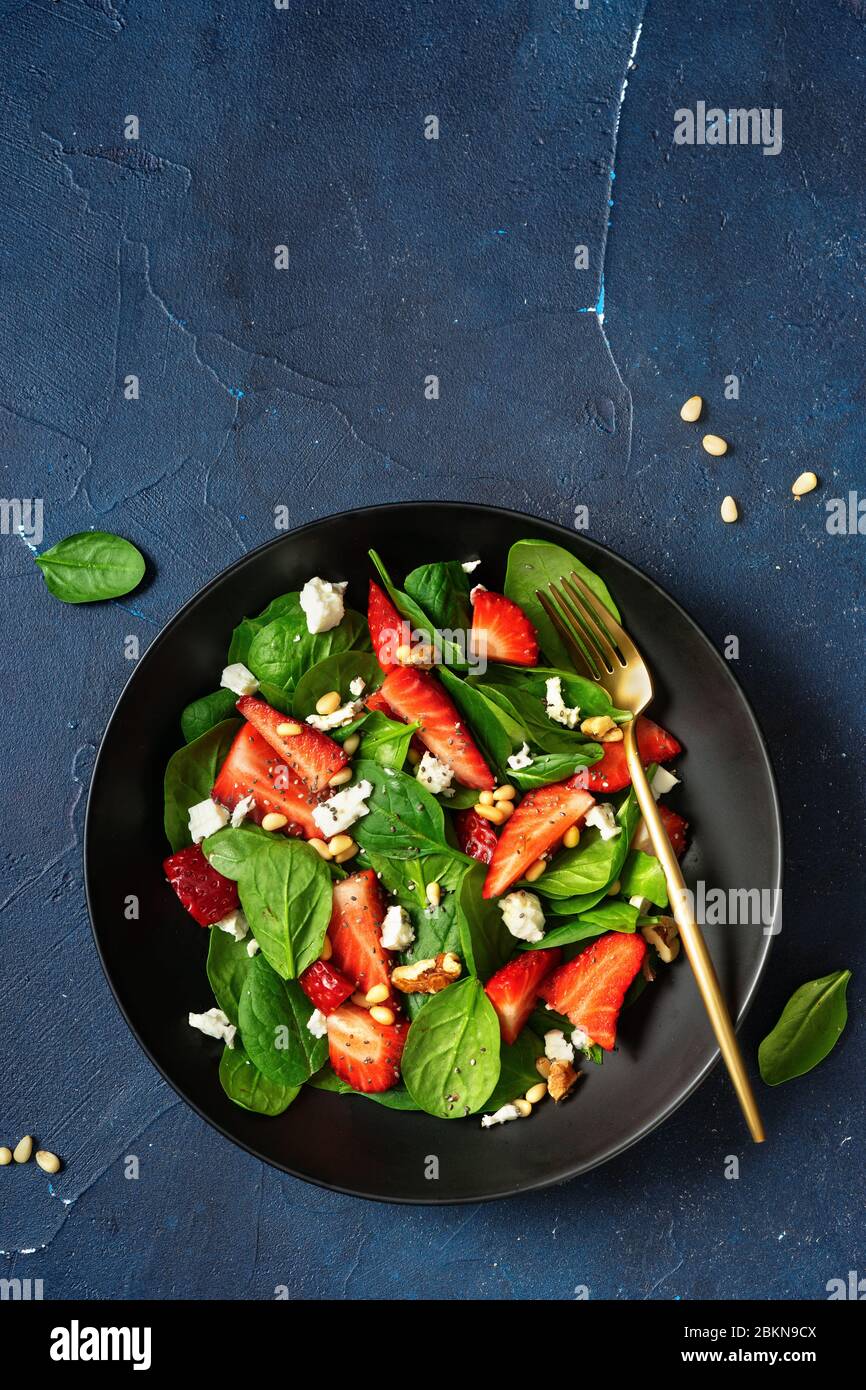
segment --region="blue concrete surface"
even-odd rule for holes
[[[474,0],[408,4],[189,0],[1,0],[0,435],[4,496],[45,499],[44,545],[91,525],[128,535],[148,553],[149,579],[128,601],[71,610],[50,599],[20,538],[1,536],[6,792],[2,862],[3,1003],[0,1054],[3,1143],[30,1129],[67,1161],[52,1183],[32,1165],[0,1176],[0,1274],[44,1279],[45,1297],[270,1298],[281,1285],[295,1298],[572,1298],[578,1285],[610,1298],[824,1298],[827,1281],[863,1264],[862,773],[864,535],[827,533],[826,500],[866,490],[864,408],[864,5],[848,0],[721,6],[702,0],[592,0]],[[273,534],[276,503],[298,523],[349,505],[426,495],[497,501],[566,523],[588,504],[591,535],[634,560],[682,600],[717,642],[739,637],[738,673],[763,722],[779,774],[788,834],[784,929],[743,1039],[751,1052],[796,984],[845,965],[853,968],[850,1027],[832,1057],[809,1077],[761,1095],[771,1143],[749,1151],[724,1077],[717,1072],[662,1130],[606,1168],[559,1190],[485,1207],[384,1209],[306,1186],[263,1167],[204,1126],[156,1075],[123,1025],[95,959],[83,900],[80,831],[92,754],[129,669],[123,639],[147,641],[203,582]],[[697,103],[783,108],[784,149],[675,147],[673,110]],[[710,426],[734,441],[726,459],[710,461],[676,411],[692,391],[706,396]],[[821,491],[794,504],[789,483],[805,467],[820,474]],[[740,500],[742,524],[724,529],[717,510],[726,491]],[[440,376],[440,400],[424,399],[424,376]],[[725,1180],[726,1155],[740,1155],[740,1180]],[[126,375],[139,376],[140,400],[123,398]],[[139,141],[123,138],[127,115],[140,117]],[[274,246],[289,247],[289,270],[274,269]],[[574,270],[575,245],[589,247],[588,269]],[[725,400],[725,377],[739,376],[739,400]],[[440,119],[439,141],[423,138],[429,114]]]

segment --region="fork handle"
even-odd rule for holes
[[[654,799],[637,747],[635,729],[636,720],[632,719],[625,727],[624,738],[628,766],[640,808],[666,879],[671,907],[708,1016],[752,1138],[757,1143],[764,1142],[765,1134],[755,1098],[731,1020],[707,946],[693,913],[683,876]]]

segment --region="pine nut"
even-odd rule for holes
[[[0,1149],[0,1166],[7,1166],[12,1163],[13,1159],[12,1151],[6,1146],[2,1146]]]
[[[337,856],[353,846],[354,842],[351,836],[343,833],[334,836],[330,841],[328,841],[327,847],[332,856]]]
[[[316,703],[316,711],[318,715],[325,716],[330,715],[340,708],[342,701],[340,693],[336,690],[332,690],[319,698]]]
[[[623,740],[624,736],[623,731],[617,727],[602,736],[602,742],[606,744],[609,743],[615,743]]]
[[[441,885],[437,882],[430,882],[426,888],[426,897],[429,905],[433,907],[438,907],[441,901]]]
[[[284,737],[291,736],[298,736],[302,731],[300,724],[292,721],[286,721],[277,725],[276,730],[277,734]]]
[[[360,744],[360,735],[356,733],[351,735],[343,741],[343,749],[347,756],[351,757],[356,753]]]
[[[374,986],[367,992],[365,997],[368,1005],[378,1005],[384,1003],[389,997],[389,987],[383,983]]]
[[[569,849],[574,848],[579,844],[580,838],[580,830],[579,826],[573,825],[566,831],[563,842],[564,846]]]
[[[530,1102],[523,1098],[519,1098],[512,1102],[521,1117],[526,1118],[531,1114],[532,1106]]]
[[[376,1005],[370,1008],[370,1017],[377,1023],[388,1026],[393,1024],[395,1020],[395,1014],[391,1009],[380,1005]]]
[[[314,848],[322,859],[329,860],[333,857],[326,842],[322,839],[318,838],[311,838],[307,843]]]
[[[615,896],[620,893],[621,885],[620,880],[615,880],[606,891],[606,896]]]
[[[512,815],[515,809],[514,803],[508,800],[495,803],[495,809],[499,810],[505,819]]]
[[[265,815],[262,820],[261,825],[264,830],[269,832],[276,831],[285,827],[288,823],[288,818],[282,814],[273,812]]]
[[[534,882],[543,875],[547,867],[547,860],[540,858],[529,866],[524,875],[525,879],[530,882]]]
[[[335,856],[333,861],[339,864],[343,864],[356,856],[359,852],[359,845],[352,840],[350,846]]]
[[[525,1094],[525,1100],[531,1105],[538,1104],[547,1094],[547,1088],[545,1082],[540,1082],[530,1087]]]
[[[728,444],[724,439],[716,435],[708,434],[703,437],[702,441],[702,445],[705,451],[713,456],[718,457],[725,455],[728,449]]]
[[[327,961],[331,959],[333,952],[332,944],[330,938],[327,933],[326,933],[323,939],[319,960]]]
[[[818,485],[818,479],[815,473],[811,471],[807,471],[800,474],[792,485],[791,491],[795,497],[800,497],[814,490]]]
[[[360,1007],[368,1010],[370,1007],[367,1002],[365,993],[361,992],[357,992],[351,995],[351,1002]]]
[[[44,1172],[51,1174],[56,1174],[59,1170],[61,1166],[60,1159],[54,1154],[49,1151],[41,1151],[36,1151],[35,1158],[38,1165]]]
[[[683,420],[690,423],[697,421],[700,417],[703,404],[702,398],[698,395],[692,395],[683,405],[680,411],[680,415]]]
[[[495,798],[494,793],[486,789],[479,794],[479,803],[482,805],[491,806],[494,804]]]
[[[493,791],[493,802],[510,801],[516,797],[516,788],[510,784],[504,784]]]
[[[352,767],[344,767],[330,778],[328,785],[331,787],[339,787],[347,784],[351,781],[354,774]]]
[[[493,823],[497,825],[501,825],[507,817],[500,807],[485,804],[478,802],[474,808],[477,814]]]
[[[580,723],[580,731],[584,734],[591,737],[602,737],[616,727],[614,721],[607,715],[600,715],[587,718]]]
[[[732,523],[738,520],[739,514],[737,504],[733,497],[727,495],[723,500],[721,504],[720,512],[722,520],[726,523]]]
[[[18,1142],[13,1151],[13,1157],[16,1163],[24,1163],[30,1160],[33,1150],[33,1141],[31,1136],[25,1135]]]

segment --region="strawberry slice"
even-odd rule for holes
[[[258,824],[270,811],[286,815],[290,821],[282,833],[316,838],[322,836],[313,819],[312,811],[319,799],[287,764],[279,759],[271,746],[251,724],[244,724],[236,736],[213,787],[213,797],[231,811],[244,798],[253,796],[255,804],[248,818]]]
[[[591,767],[583,768],[571,779],[570,785],[601,793],[611,793],[622,789],[631,784],[626,758],[624,741],[602,745],[604,752],[602,759]],[[663,763],[677,756],[683,750],[679,742],[662,728],[641,715],[637,721],[637,739],[639,752],[644,766],[654,763]]]
[[[464,719],[441,685],[434,676],[411,667],[402,667],[388,674],[381,688],[382,695],[399,718],[408,723],[417,722],[420,726],[418,737],[429,751],[452,768],[458,782],[469,788],[492,789],[496,783],[493,775],[467,729]]]
[[[688,822],[681,816],[659,802],[657,808],[677,858],[681,858],[685,851],[688,826]],[[655,850],[645,822],[642,818],[632,842],[633,848],[655,856]]]
[[[568,782],[551,784],[537,789],[524,796],[501,832],[490,864],[483,889],[483,897],[490,898],[504,893],[525,871],[528,867],[559,842],[567,830],[584,816],[594,803],[594,797]]]
[[[392,719],[396,718],[394,712],[382,695],[381,690],[377,690],[370,693],[366,698],[364,703],[369,711],[374,711],[379,712]]]
[[[392,953],[380,946],[380,938],[385,909],[380,886],[374,870],[363,870],[334,884],[332,912],[328,933],[332,946],[333,966],[352,983],[354,988],[366,993],[375,985],[384,984],[390,989],[390,972],[394,962]]]
[[[330,1062],[335,1073],[355,1090],[368,1093],[386,1091],[398,1083],[400,1078],[400,1062],[409,1024],[404,1021],[385,1026],[373,1020],[368,1010],[347,1002],[328,1017],[328,1035]]]
[[[562,951],[557,947],[524,952],[495,973],[487,983],[485,990],[499,1017],[502,1041],[511,1045],[522,1030],[535,1006],[540,987],[545,978],[560,962]]]
[[[498,843],[497,835],[491,822],[479,815],[473,808],[455,813],[455,826],[459,845],[462,851],[485,865],[489,865]]]
[[[373,649],[382,668],[386,673],[399,667],[396,654],[398,646],[410,644],[411,625],[400,614],[382,588],[371,579],[369,585],[368,612],[368,623]]]
[[[164,860],[163,867],[166,878],[184,907],[201,926],[208,927],[239,907],[239,898],[236,884],[220,874],[209,864],[199,845],[193,845],[171,855]]]
[[[521,608],[505,595],[481,589],[474,597],[471,638],[473,651],[483,654],[491,661],[530,666],[538,665],[539,647],[535,629]]]
[[[263,701],[251,696],[245,696],[237,701],[237,708],[261,734],[286,763],[302,778],[312,792],[323,790],[332,776],[341,770],[349,760],[340,746],[325,734],[303,722],[294,720],[279,712]],[[296,735],[282,735],[277,731],[282,724],[299,724],[302,731]]]
[[[585,1032],[593,1042],[610,1052],[615,1042],[617,1021],[625,994],[642,965],[647,949],[643,936],[618,933],[609,933],[592,942],[580,955],[556,969],[542,985],[540,995],[555,1011],[566,1015],[575,1026]]]
[[[298,978],[298,983],[316,1008],[327,1015],[335,1011],[354,991],[355,986],[327,961],[320,959],[312,963]]]

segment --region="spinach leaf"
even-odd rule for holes
[[[188,704],[182,713],[181,720],[182,733],[187,743],[191,743],[221,722],[231,717],[235,712],[237,694],[227,689],[222,688]]]
[[[236,1038],[233,1049],[224,1048],[219,1067],[219,1078],[225,1092],[232,1101],[245,1109],[268,1116],[275,1116],[284,1112],[296,1097],[300,1088],[284,1085],[267,1080],[254,1065]]]
[[[643,897],[660,907],[667,907],[669,901],[666,881],[662,867],[657,857],[638,850],[631,850],[627,856],[620,876],[621,892],[624,897],[629,898],[637,896]]]
[[[357,758],[371,760],[386,768],[401,770],[404,765],[413,734],[420,728],[419,724],[405,724],[390,718],[379,711],[370,711],[363,723]]]
[[[500,1067],[500,1032],[498,1018],[478,978],[468,977],[434,995],[411,1023],[402,1059],[402,1074],[407,1090],[422,1110],[444,1119],[461,1117],[479,1110],[497,1083]]]
[[[374,789],[368,800],[369,813],[353,825],[353,837],[365,850],[399,859],[412,858],[427,852],[448,849],[442,806],[415,778],[393,768],[382,767],[376,762],[364,759],[355,762],[356,781],[368,780]]]
[[[560,678],[564,703],[570,707],[578,706],[585,717],[605,714],[617,721],[625,721],[631,718],[630,712],[614,707],[606,690],[596,682],[573,671],[550,667],[538,667],[530,668],[498,664],[488,669],[485,678],[499,687],[515,689],[527,693],[543,703],[546,697],[546,683],[549,678]]]
[[[229,648],[227,664],[238,662],[247,663],[251,643],[257,632],[277,618],[287,613],[295,614],[299,606],[299,592],[295,591],[277,597],[271,601],[261,614],[254,618],[245,618],[234,630]]]
[[[541,646],[547,658],[559,667],[574,668],[566,647],[536,596],[536,590],[546,591],[551,582],[557,583],[575,571],[615,617],[619,619],[619,613],[603,581],[568,551],[549,542],[526,539],[515,543],[509,551],[505,588],[506,595],[520,606],[536,628]]]
[[[511,957],[516,943],[506,927],[497,901],[481,897],[486,871],[485,866],[475,861],[464,872],[458,898],[458,906],[465,925],[463,931],[464,949],[468,948],[467,966],[486,982]]]
[[[570,916],[578,916],[588,911],[607,896],[607,885],[590,893],[563,898],[551,898],[546,901],[544,907],[545,915]]]
[[[282,979],[290,979],[300,974],[319,956],[330,916],[332,896],[331,877],[327,865],[307,843],[294,838],[269,834],[254,826],[242,826],[236,829],[227,827],[205,840],[202,847],[207,859],[217,871],[237,882],[241,904],[264,957]]]
[[[268,1080],[287,1086],[300,1086],[322,1067],[328,1056],[328,1037],[317,1038],[308,1030],[307,1023],[314,1009],[311,1002],[296,980],[280,978],[261,954],[254,957],[240,996],[239,1024],[244,1046],[254,1064]]]
[[[446,641],[437,632],[436,624],[415,599],[394,585],[379,555],[371,549],[369,555],[379,574],[383,586],[392,602],[400,614],[410,625],[414,633],[430,642],[434,642],[439,649],[442,661],[449,666],[465,667],[466,663],[465,653],[461,649],[459,645],[450,640]]]
[[[218,772],[240,726],[240,720],[232,719],[219,724],[193,742],[178,750],[169,760],[164,779],[164,824],[166,836],[174,852],[191,845],[188,827],[189,808],[209,797]]]
[[[290,694],[306,671],[324,658],[339,652],[369,647],[369,638],[366,620],[359,614],[348,608],[339,626],[319,634],[310,634],[298,596],[297,605],[287,609],[253,636],[246,663],[263,685],[269,684]]]
[[[469,598],[470,586],[467,575],[458,561],[441,561],[420,566],[407,575],[404,583],[405,591],[430,618],[437,628],[452,630],[469,630],[472,624],[472,612]]]
[[[498,1082],[484,1105],[485,1110],[492,1112],[504,1105],[524,1096],[527,1090],[542,1080],[535,1064],[538,1057],[544,1054],[544,1045],[538,1036],[529,1028],[525,1027],[512,1045],[501,1044],[500,1053],[500,1074]]]
[[[594,892],[613,883],[619,876],[640,817],[640,811],[633,788],[620,804],[616,817],[621,829],[619,836],[603,841],[597,828],[582,834],[580,844],[573,849],[561,851],[556,857],[549,871],[535,885],[534,890],[551,897],[570,897]]]
[[[481,687],[471,685],[444,667],[440,667],[438,672],[439,678],[482,747],[487,758],[499,769],[507,767],[507,758],[528,737],[522,725],[517,724],[489,698]]]
[[[531,767],[516,770],[508,768],[508,780],[524,792],[549,784],[566,780],[582,766],[591,765],[603,755],[603,751],[599,745],[592,743],[585,743],[577,752],[545,754],[534,757]]]
[[[490,699],[495,700],[500,706],[508,709],[514,719],[522,724],[526,731],[525,736],[531,744],[548,754],[563,753],[572,758],[574,767],[593,764],[602,756],[602,750],[597,743],[592,743],[576,729],[571,730],[548,717],[543,699],[528,692],[512,687],[501,687],[493,683],[485,683],[483,688]]]
[[[292,712],[296,717],[305,719],[307,715],[314,713],[317,701],[324,695],[334,690],[338,691],[344,704],[354,698],[349,689],[351,682],[358,676],[365,682],[364,694],[368,694],[382,683],[384,674],[375,656],[368,652],[350,650],[335,653],[319,661],[302,675],[295,686],[292,701]]]
[[[138,549],[130,542],[113,534],[97,531],[88,531],[71,535],[40,555],[34,557],[50,592],[63,602],[77,604],[111,599],[127,594],[139,584],[145,573],[145,561]]]
[[[400,961],[405,964],[435,956],[441,952],[452,952],[461,957],[468,972],[473,971],[471,947],[464,934],[464,921],[459,912],[459,890],[468,866],[463,856],[448,852],[427,854],[413,859],[393,859],[374,853],[368,855],[371,865],[390,894],[394,896],[410,917],[416,938],[407,951],[400,953]],[[404,1000],[407,1011],[412,1018],[428,1003],[431,996],[410,993]],[[431,908],[426,897],[427,884],[436,881],[440,886],[443,895],[439,905]]]
[[[317,1089],[344,1095],[348,1095],[370,1100],[389,1108],[402,1111],[417,1111],[421,1108],[414,1102],[404,1086],[398,1085],[386,1091],[365,1093],[356,1091],[334,1073],[328,1064],[325,1068],[310,1079],[310,1084]]]
[[[570,922],[564,922],[546,932],[542,942],[525,944],[521,949],[532,950],[568,945],[588,940],[611,931],[634,933],[638,922],[638,909],[624,902],[603,904]]]
[[[238,1026],[238,1014],[241,992],[252,963],[246,949],[250,936],[238,942],[229,934],[214,927],[210,932],[207,966],[207,975],[217,1003],[234,1025]]]
[[[774,1086],[810,1071],[827,1056],[835,1045],[847,1022],[846,989],[851,976],[851,970],[841,970],[807,983],[797,990],[786,1005],[777,1024],[759,1046],[758,1057],[761,1075],[766,1084]]]
[[[570,1041],[574,1025],[567,1017],[545,1007],[536,1010],[530,1017],[528,1027],[543,1039],[547,1031],[558,1029],[565,1034],[566,1039]],[[585,1049],[575,1049],[576,1064],[582,1057],[598,1065],[602,1065],[604,1058],[604,1050],[597,1044],[589,1044]]]

